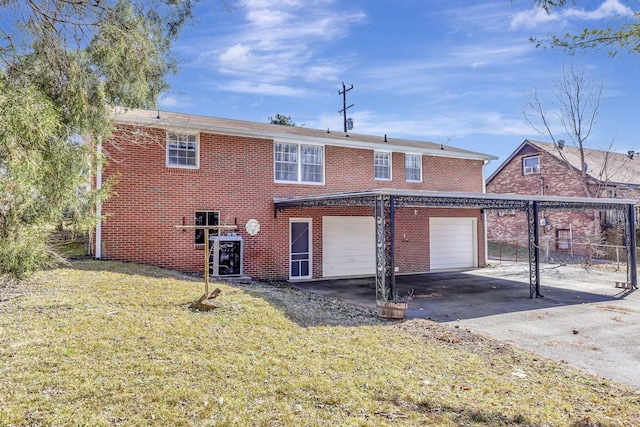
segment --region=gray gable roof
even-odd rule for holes
[[[217,133],[222,134],[268,138],[280,141],[304,142],[358,148],[374,149],[447,157],[481,160],[485,161],[496,160],[495,156],[434,143],[426,141],[392,138],[385,136],[365,135],[339,131],[314,129],[303,127],[296,127],[195,115],[153,110],[127,109],[118,109],[114,116],[115,123],[179,130]]]
[[[587,174],[592,181],[611,185],[640,186],[640,157],[630,158],[627,153],[622,153],[584,148],[584,152]],[[492,174],[487,180],[488,183],[516,156],[524,154],[528,150],[532,149],[545,151],[559,160],[568,162],[571,167],[577,171],[581,171],[583,166],[580,156],[580,151],[577,147],[566,143],[561,151],[554,144],[535,140],[525,140]]]

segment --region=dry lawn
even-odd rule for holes
[[[287,315],[286,304],[274,304],[263,294],[221,284],[220,308],[210,312],[193,311],[188,304],[203,293],[202,282],[169,271],[132,264],[86,261],[38,275],[22,295],[0,303],[0,425],[73,426],[77,425],[108,426],[154,425],[161,426],[404,426],[434,425],[451,426],[623,426],[640,425],[640,392],[571,369],[566,366],[490,340],[476,338],[463,331],[423,321],[379,324],[363,322],[360,326],[302,326]]]

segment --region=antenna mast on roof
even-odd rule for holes
[[[353,122],[351,119],[347,120],[347,109],[353,107],[354,103],[348,106],[346,104],[346,96],[349,91],[353,89],[353,84],[348,88],[346,88],[345,84],[346,83],[342,82],[342,91],[339,91],[339,95],[343,95],[343,109],[338,111],[339,113],[343,113],[344,129],[345,134],[348,130],[353,128]]]

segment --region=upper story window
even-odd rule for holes
[[[380,180],[391,180],[391,152],[382,152],[374,151],[374,178]]]
[[[523,175],[536,174],[540,173],[540,159],[538,155],[534,157],[528,157],[523,159]]]
[[[422,182],[421,155],[412,155],[406,154],[405,159],[406,181],[413,182]]]
[[[322,146],[285,143],[274,143],[274,161],[275,181],[286,182],[313,183],[323,183],[324,179],[324,159]]]
[[[167,154],[166,163],[167,167],[190,168],[198,168],[199,164],[199,152],[198,135],[194,134],[187,134],[167,133]]]

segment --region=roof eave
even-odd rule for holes
[[[461,151],[453,151],[445,149],[437,149],[398,144],[390,144],[383,141],[379,142],[362,141],[343,133],[336,133],[341,137],[325,136],[321,137],[309,135],[292,134],[269,131],[201,124],[196,124],[184,121],[173,120],[169,123],[167,122],[161,123],[157,120],[150,120],[144,117],[134,117],[124,114],[114,116],[115,123],[170,129],[188,129],[234,136],[244,136],[275,140],[283,142],[310,143],[318,145],[329,145],[352,148],[387,151],[406,152],[434,156],[486,161],[497,160],[496,156],[480,153]]]

